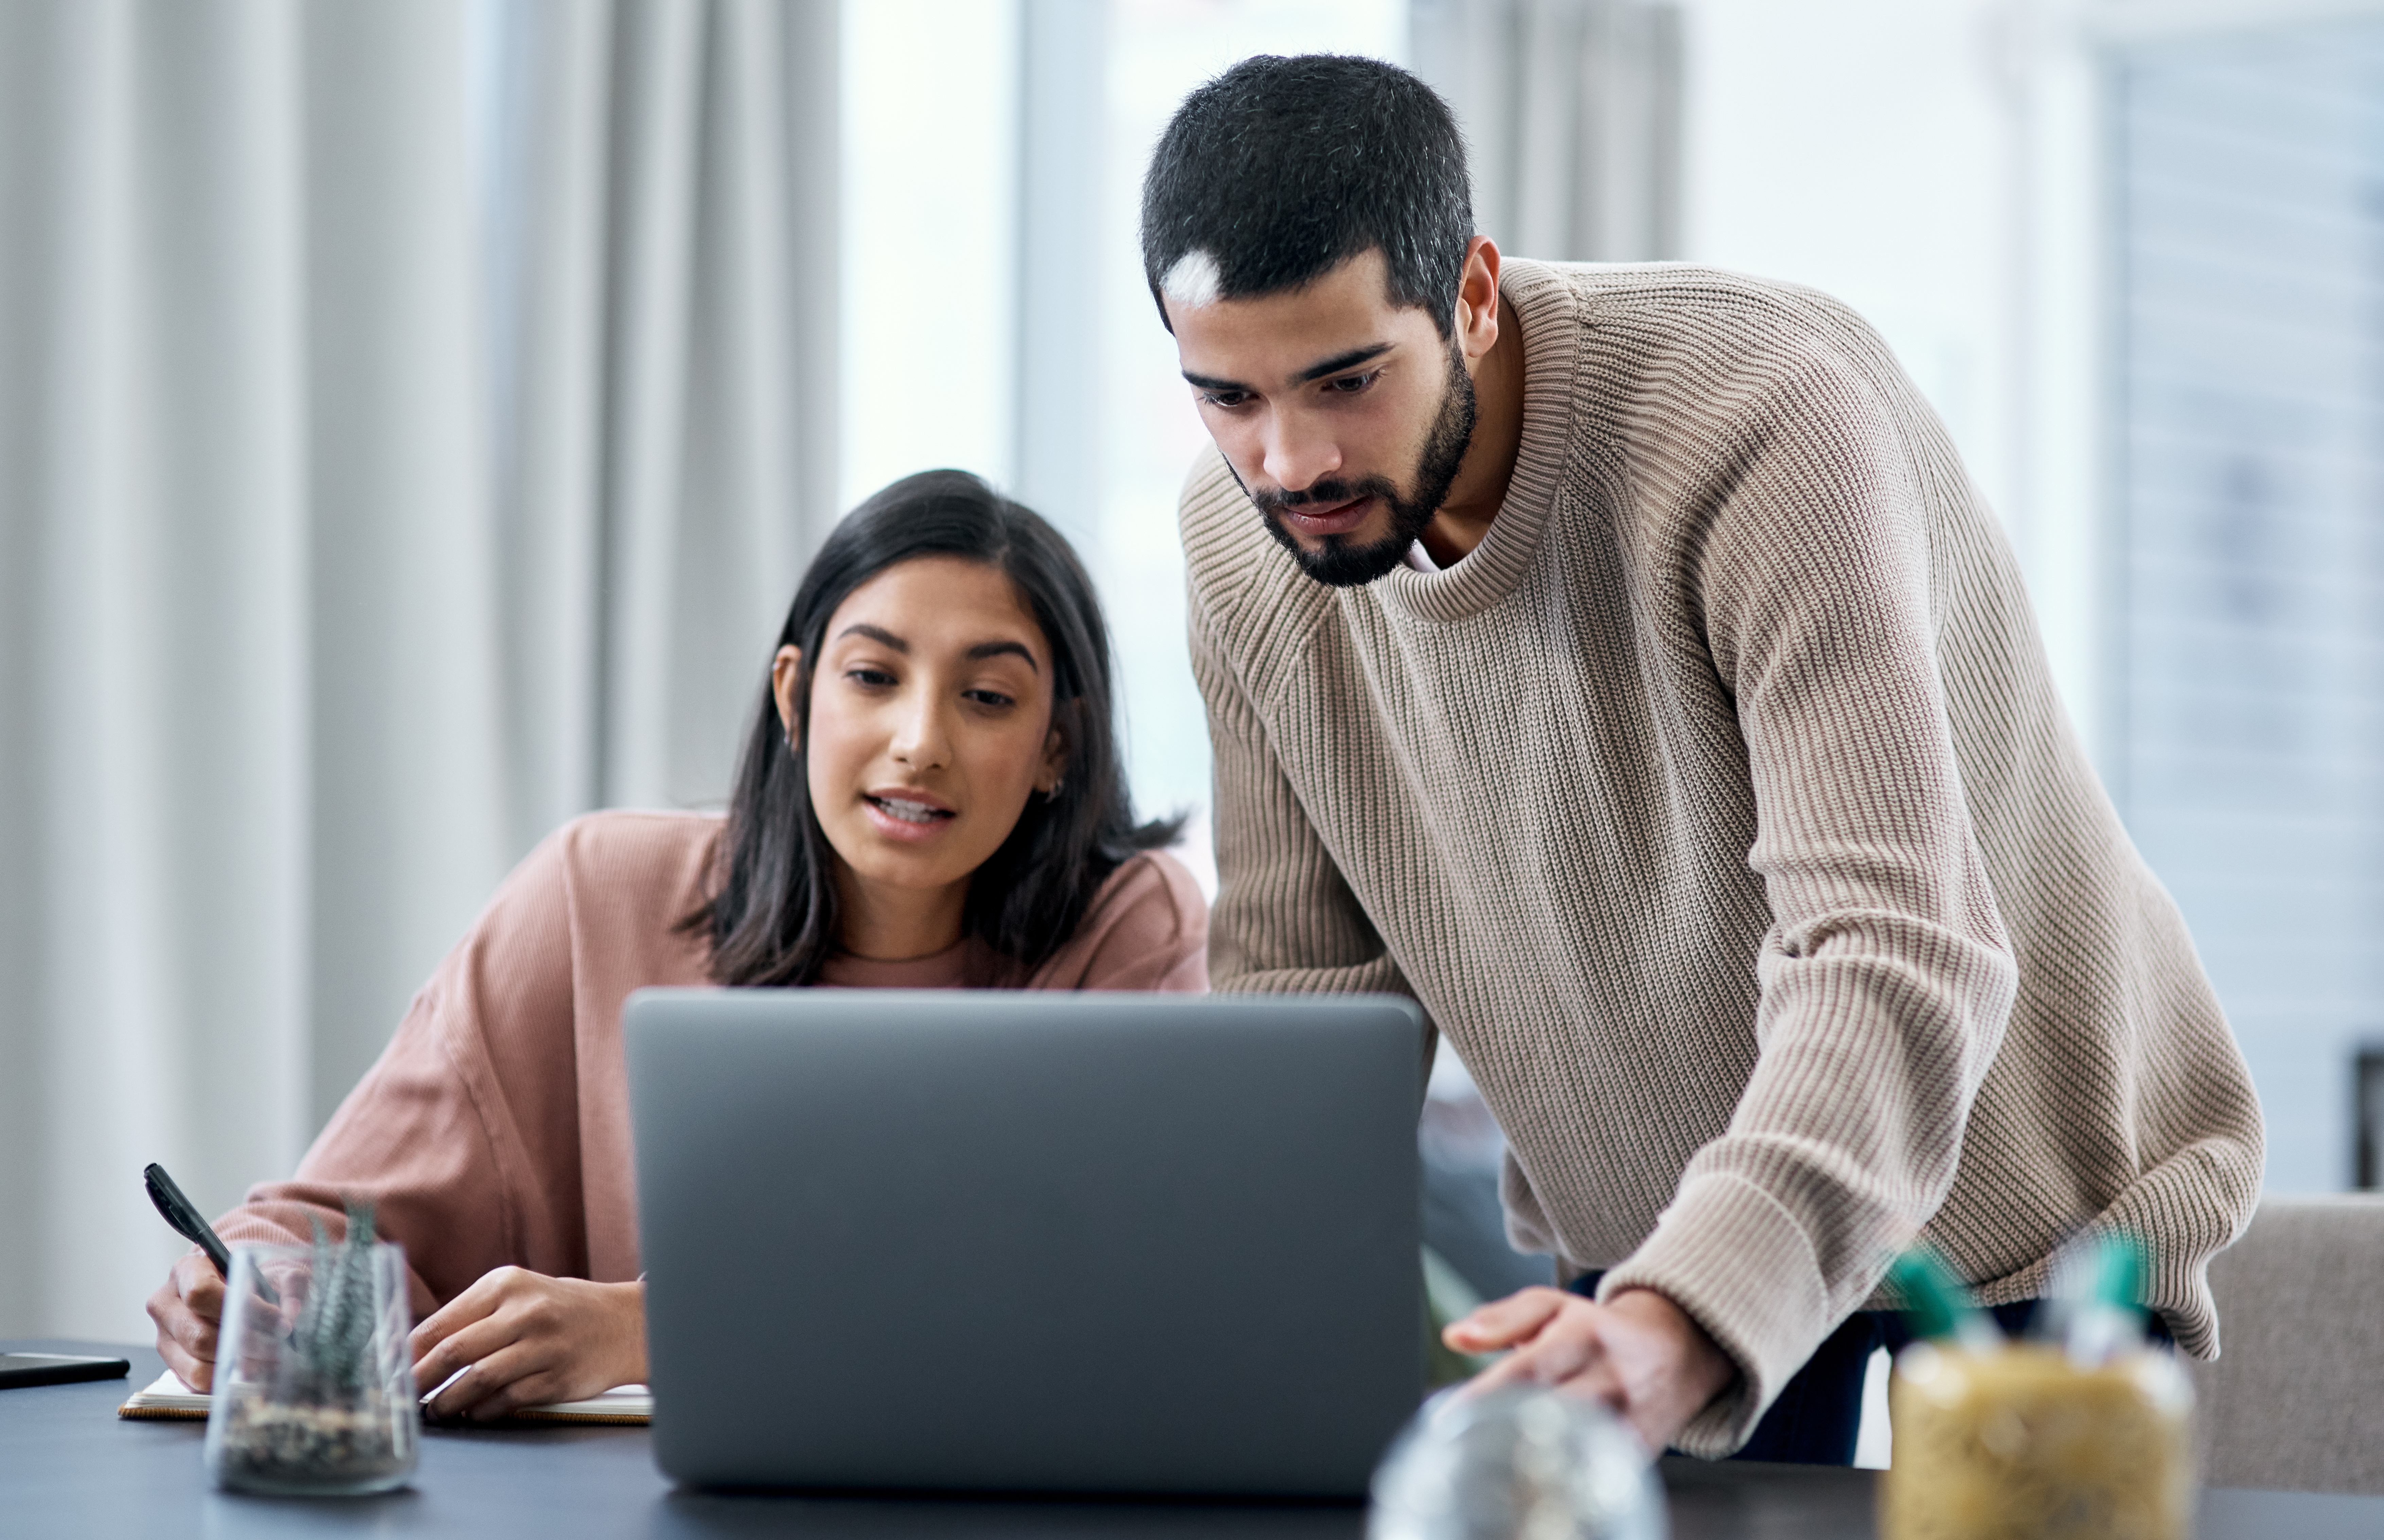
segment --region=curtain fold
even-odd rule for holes
[[[1648,261],[1681,256],[1682,16],[1670,0],[1411,0],[1411,35],[1417,72],[1447,99],[1464,128],[1471,155],[1477,226],[1511,255],[1553,261]]]
[[[283,1173],[392,1030],[409,997],[515,859],[556,823],[596,804],[692,805],[717,799],[801,559],[832,517],[836,9],[832,0],[25,0],[0,9],[0,1332],[145,1335],[140,1304],[179,1247],[142,1198],[139,1167],[158,1159],[210,1210]]]

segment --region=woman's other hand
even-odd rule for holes
[[[223,1279],[205,1254],[194,1248],[176,1261],[166,1282],[148,1298],[146,1309],[156,1327],[156,1347],[167,1366],[195,1392],[210,1391],[225,1291]]]
[[[418,1394],[428,1394],[462,1369],[467,1371],[425,1409],[433,1418],[498,1419],[524,1408],[593,1397],[615,1385],[644,1382],[646,1366],[642,1283],[609,1284],[547,1276],[515,1266],[492,1270],[415,1328],[410,1339]]]

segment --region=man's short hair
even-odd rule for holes
[[[1372,248],[1384,253],[1393,304],[1424,307],[1445,338],[1453,335],[1454,305],[1473,227],[1464,142],[1451,111],[1426,84],[1403,69],[1369,57],[1315,55],[1248,58],[1192,93],[1178,109],[1154,152],[1143,189],[1142,240],[1147,279],[1165,321],[1164,294],[1186,305],[1267,294],[1298,287]]]

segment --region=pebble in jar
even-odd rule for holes
[[[2060,1272],[2046,1335],[2007,1344],[1933,1258],[1907,1255],[1894,1273],[1922,1338],[1899,1357],[1891,1388],[1893,1465],[1880,1484],[1882,1540],[2186,1540],[2192,1531],[2192,1389],[2170,1352],[2146,1344],[2137,1298],[2141,1255],[2130,1240],[2105,1236],[2084,1247]]]

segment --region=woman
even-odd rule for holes
[[[1089,581],[1062,536],[972,475],[937,470],[895,482],[844,519],[813,561],[789,612],[744,752],[727,816],[605,812],[568,824],[526,859],[420,994],[383,1057],[341,1107],[289,1183],[261,1186],[217,1227],[228,1240],[303,1241],[317,1218],[339,1234],[341,1194],[368,1197],[411,1265],[416,1379],[426,1393],[468,1367],[430,1408],[437,1414],[489,1418],[645,1378],[643,1322],[619,1017],[627,995],[646,985],[1204,989],[1206,906],[1186,870],[1162,852],[1175,824],[1135,825],[1114,745],[1106,628]],[[195,1388],[209,1386],[223,1282],[194,1250],[149,1300],[166,1363]]]

